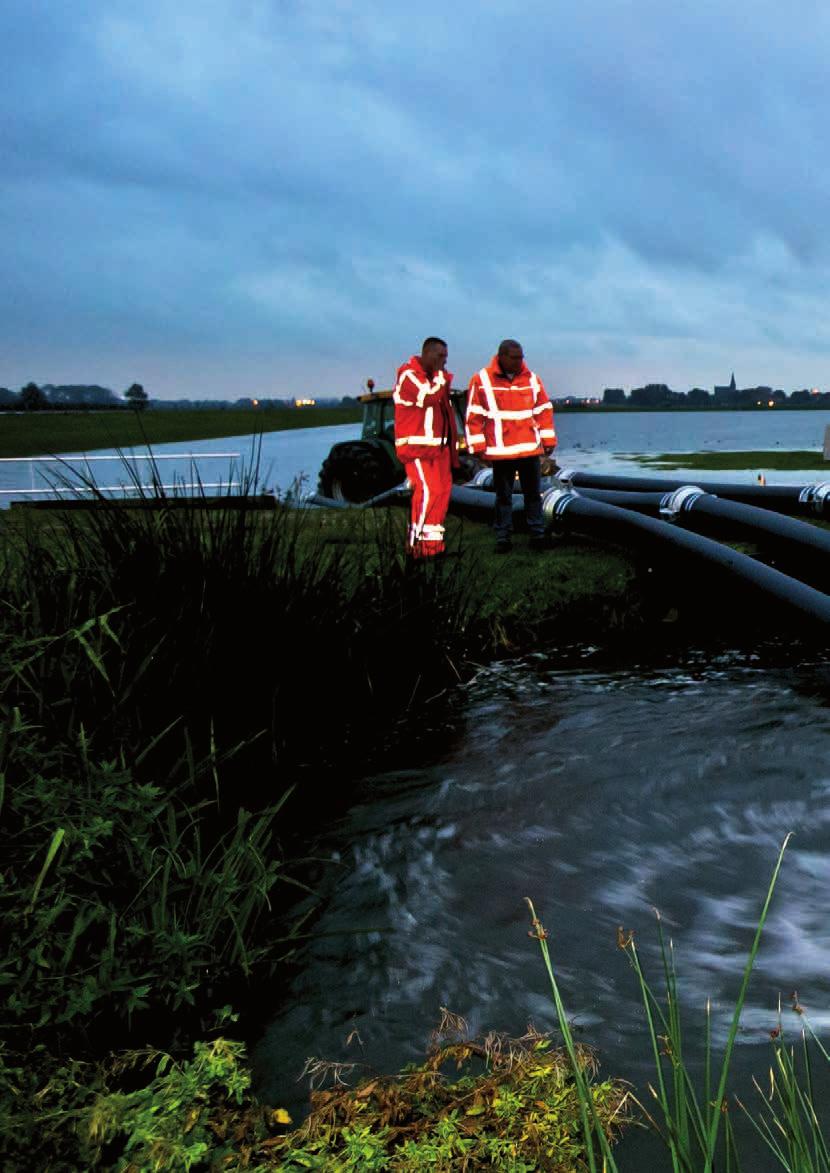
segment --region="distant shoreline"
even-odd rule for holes
[[[205,409],[114,412],[106,411],[0,413],[0,457],[9,458],[72,452],[87,452],[107,448],[145,448],[149,445],[204,440],[296,429],[359,423],[362,417],[362,407],[356,405],[327,408],[273,409]]]
[[[817,405],[803,404],[775,403],[774,408],[755,405],[713,405],[687,404],[651,406],[637,405],[602,405],[560,404],[553,400],[554,411],[559,412],[650,414],[658,413],[669,414],[738,412],[743,413],[771,414],[784,411],[821,412],[830,412],[830,404]]]

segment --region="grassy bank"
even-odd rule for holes
[[[796,471],[821,469],[826,467],[821,450],[772,451],[768,450],[754,451],[713,451],[681,453],[644,454],[630,455],[627,459],[651,471],[659,471],[683,468],[717,471],[758,470]]]
[[[404,514],[299,512],[277,506],[273,511],[107,508],[85,511],[5,513],[0,524],[0,573],[5,584],[0,615],[0,930],[4,944],[0,973],[7,1009],[0,1035],[7,1143],[18,1160],[41,1144],[38,1104],[50,1104],[51,1119],[67,1121],[151,1084],[162,1050],[185,1072],[193,1044],[210,1037],[217,1010],[229,1004],[255,1015],[260,993],[273,1005],[284,964],[307,927],[290,916],[304,873],[298,858],[346,800],[365,753],[399,742],[410,712],[463,677],[472,663],[540,637],[546,623],[574,635],[574,608],[602,599],[582,620],[592,631],[621,622],[633,572],[623,556],[563,547],[553,576],[547,559],[519,549],[507,564],[492,555],[492,535],[480,527],[450,526],[454,556],[437,565],[412,565],[403,557]],[[85,1142],[103,1165],[128,1142],[99,1120]],[[151,1048],[153,1072],[132,1059],[106,1060],[112,1048]]]
[[[438,564],[412,565],[403,557],[404,512],[299,512],[278,505],[273,511],[102,508],[93,511],[3,514],[0,528],[0,860],[1,985],[7,1010],[0,1028],[0,1089],[10,1167],[24,1167],[34,1152],[45,1169],[62,1143],[63,1167],[201,1168],[215,1157],[279,1168],[273,1116],[251,1099],[242,1045],[215,1038],[229,1024],[225,1006],[248,1012],[238,1029],[252,1029],[263,998],[272,1012],[293,950],[314,923],[293,921],[294,897],[308,878],[300,857],[312,850],[316,833],[354,794],[368,754],[407,744],[409,715],[493,656],[647,627],[650,569],[625,553],[564,540],[553,553],[531,554],[520,537],[510,558],[496,558],[489,530],[450,519],[450,557]],[[362,1136],[354,1115],[366,1112],[374,1091],[353,1102],[336,1136],[353,1168],[385,1167],[376,1138]],[[579,1158],[591,1168],[593,1139],[579,1141],[578,1065],[550,1093],[571,1103],[568,1128]],[[500,1073],[505,1114],[524,1087],[546,1099],[541,1061],[517,1089]],[[462,1145],[473,1137],[448,1125],[443,1136],[421,1135],[424,1145]],[[325,1151],[315,1167],[335,1168]]]
[[[0,457],[16,457],[90,451],[103,448],[122,448],[248,435],[257,433],[358,422],[361,418],[361,407],[348,407],[254,410],[181,410],[108,412],[0,414]]]

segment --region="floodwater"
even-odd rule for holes
[[[635,454],[668,452],[821,449],[825,428],[830,422],[830,411],[772,411],[767,412],[562,412],[556,419],[560,443],[556,454],[561,467],[637,475],[642,470],[630,460]],[[166,484],[202,482],[222,486],[241,480],[256,462],[256,487],[287,492],[299,482],[303,491],[315,490],[320,466],[333,443],[359,436],[360,424],[266,433],[260,442],[252,436],[162,445],[153,448],[161,480]],[[117,459],[86,462],[83,454],[68,454],[63,465],[40,465],[32,461],[0,461],[0,503],[55,486],[56,478],[93,477],[99,485],[128,486],[131,478]],[[814,472],[784,473],[759,469],[730,474],[730,479],[752,481],[763,470],[769,483],[808,483],[827,475],[827,465]],[[152,480],[152,464],[138,448],[125,451],[137,459],[129,462],[136,478],[146,484]],[[115,449],[104,449],[85,455],[116,458]],[[679,468],[677,476],[693,475],[698,484],[702,474]],[[234,453],[213,460],[211,453]]]
[[[565,1003],[582,1039],[598,1047],[604,1072],[630,1079],[642,1090],[653,1077],[641,1003],[626,956],[615,945],[618,925],[635,932],[644,967],[659,986],[660,966],[654,908],[674,943],[687,1028],[686,1058],[700,1067],[706,1001],[711,998],[715,1043],[725,1038],[754,930],[781,842],[793,831],[752,981],[735,1056],[732,1089],[752,1101],[751,1074],[763,1081],[771,1060],[770,1035],[783,999],[784,1030],[795,1039],[801,1021],[789,1007],[793,990],[826,1043],[830,1022],[830,670],[821,663],[793,666],[744,653],[688,654],[683,663],[606,668],[590,649],[581,665],[565,669],[541,655],[488,667],[445,702],[461,719],[448,739],[434,726],[423,733],[420,763],[365,780],[362,796],[329,834],[321,852],[333,859],[331,892],[283,1008],[267,1030],[256,1056],[262,1087],[271,1100],[301,1111],[305,1090],[295,1081],[309,1055],[364,1061],[385,1072],[421,1057],[442,1005],[465,1017],[474,1031],[496,1029],[522,1033],[528,1020],[543,1029],[556,1024],[550,994],[523,898],[530,895],[546,928]],[[663,1169],[662,1152],[643,1133],[634,1133],[618,1152],[623,1170]],[[752,1169],[773,1168],[755,1152]],[[361,1042],[344,1046],[353,1029]]]

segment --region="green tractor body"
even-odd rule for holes
[[[358,503],[363,502],[405,481],[405,472],[395,453],[393,391],[381,391],[360,396],[359,400],[363,405],[362,438],[342,442],[333,446],[319,472],[319,493],[332,499]],[[451,395],[459,435],[461,468],[453,470],[455,481],[462,482],[469,480],[481,464],[466,452],[464,436],[465,391],[453,391]]]

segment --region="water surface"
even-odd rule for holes
[[[630,455],[648,453],[713,451],[798,450],[821,449],[825,426],[830,424],[830,410],[770,412],[563,412],[556,418],[559,441],[557,457],[561,466],[592,471],[638,475],[643,471],[630,463]],[[159,445],[152,450],[166,459],[158,464],[164,482],[227,482],[238,480],[257,459],[257,487],[287,493],[299,480],[304,490],[315,490],[320,467],[333,443],[360,436],[360,424],[265,433],[260,441],[252,436]],[[53,483],[57,470],[52,465],[42,466],[29,462],[0,463],[0,490],[42,489]],[[93,474],[99,484],[129,484],[129,478],[117,464],[84,463],[83,454],[68,454],[60,474],[73,480],[73,467],[83,475]],[[796,473],[761,469],[730,473],[730,479],[751,482],[763,470],[769,483],[808,483],[827,476],[828,468],[819,464],[815,472],[803,471]],[[145,483],[153,479],[150,463],[146,461],[132,465]],[[202,459],[207,452],[236,452],[236,458],[215,461]],[[679,468],[672,476],[701,479],[700,471]],[[0,504],[26,494],[0,492]],[[115,449],[102,449],[91,455],[115,455]],[[142,457],[141,449],[128,449],[129,454]],[[185,453],[179,460],[168,460],[169,455]],[[709,479],[722,478],[724,474],[710,474]]]
[[[705,1000],[712,998],[714,1037],[723,1040],[775,856],[787,831],[794,832],[751,987],[736,1059],[736,1085],[750,1097],[749,1073],[763,1075],[770,1061],[769,1031],[776,1025],[778,1001],[797,989],[816,1029],[830,1028],[830,718],[827,668],[765,666],[751,656],[700,656],[676,667],[562,670],[543,656],[488,668],[447,703],[463,710],[463,726],[453,746],[435,761],[368,779],[364,796],[335,828],[324,849],[335,858],[336,884],[289,997],[261,1044],[257,1061],[269,1096],[297,1107],[303,1092],[292,1082],[310,1053],[343,1059],[345,1037],[356,1027],[363,1045],[350,1053],[388,1071],[420,1057],[442,1005],[466,1017],[474,1030],[553,1027],[554,1015],[536,943],[529,939],[524,895],[532,897],[546,927],[566,1003],[584,1039],[600,1047],[605,1070],[643,1085],[651,1071],[640,1001],[626,957],[615,945],[618,925],[635,931],[645,966],[657,978],[659,966],[654,908],[675,942],[683,1001],[694,1024],[688,1054],[699,1061]],[[795,1031],[800,1021],[787,1009],[784,1026]]]

